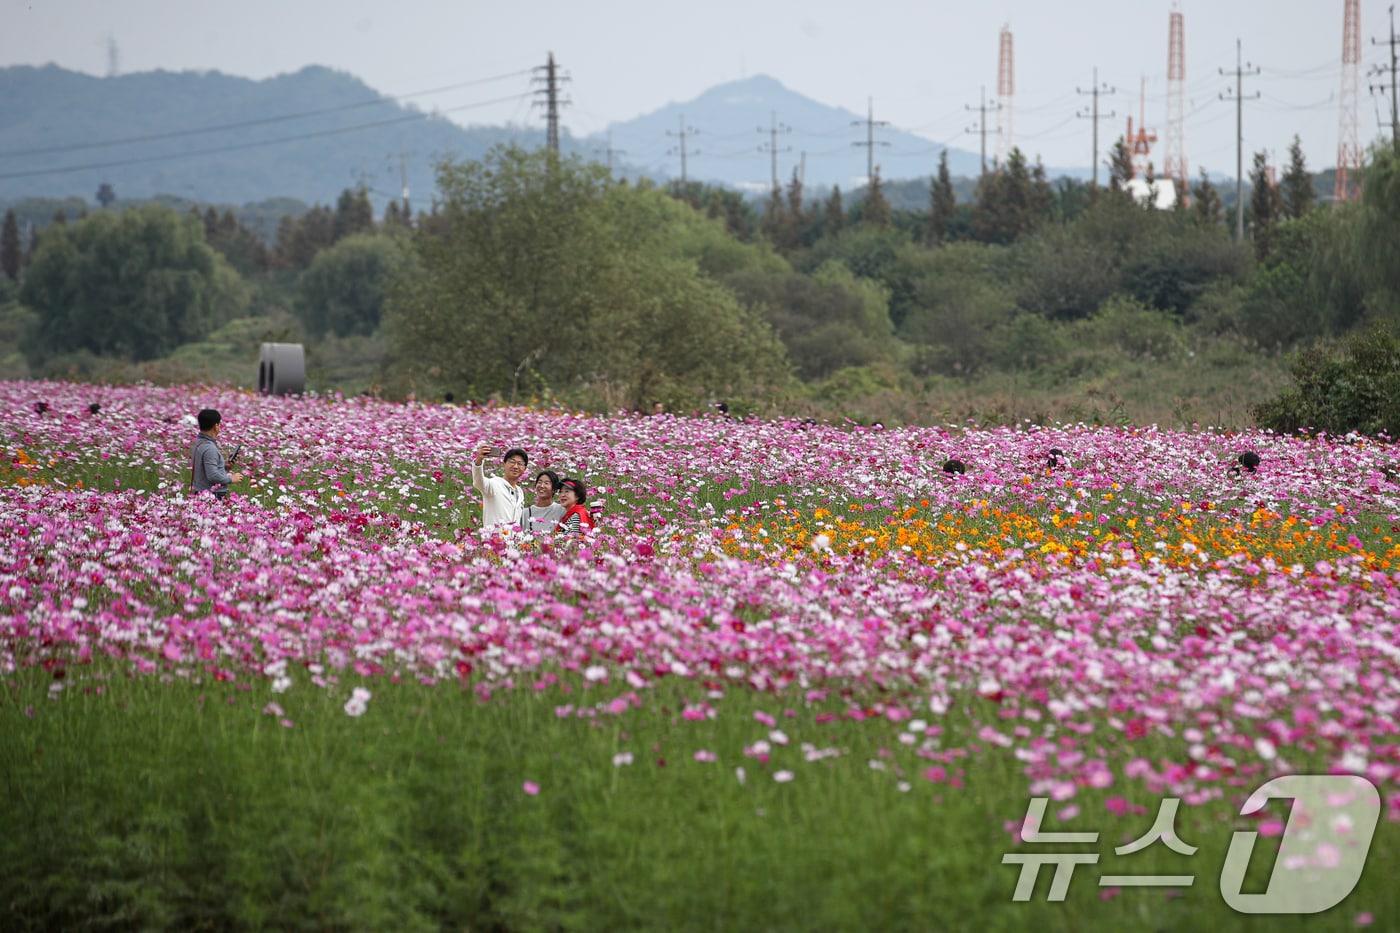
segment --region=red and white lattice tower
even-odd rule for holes
[[[1167,107],[1167,124],[1164,143],[1163,175],[1176,183],[1179,192],[1186,193],[1191,189],[1184,140],[1185,66],[1184,51],[1184,16],[1180,11],[1178,4],[1174,4],[1170,14]]]
[[[1152,148],[1158,139],[1156,131],[1147,129],[1145,115],[1145,95],[1147,79],[1144,75],[1142,82],[1139,124],[1135,132],[1132,116],[1128,115],[1126,142],[1130,151],[1135,178],[1144,178],[1156,172],[1152,162]]]
[[[1003,26],[1000,33],[998,77],[999,117],[997,156],[999,165],[1004,166],[1013,147],[1014,110],[1013,106],[1015,86],[1014,75],[1014,58],[1012,33],[1008,24]]]
[[[1360,0],[1344,0],[1345,7],[1343,41],[1338,150],[1334,197],[1338,201],[1350,201],[1356,198],[1360,171],[1363,166],[1363,154],[1359,140],[1358,108],[1360,63],[1361,58],[1360,17]]]

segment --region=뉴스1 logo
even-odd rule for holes
[[[1258,832],[1235,831],[1219,878],[1220,894],[1231,908],[1245,914],[1309,914],[1326,910],[1342,902],[1356,886],[1366,862],[1380,815],[1380,794],[1368,779],[1354,775],[1293,775],[1272,779],[1252,793],[1241,809],[1241,816],[1256,813],[1272,798],[1291,798],[1293,803],[1267,889],[1261,894],[1246,894],[1241,891]],[[1021,865],[1012,899],[1017,902],[1030,901],[1041,866],[1055,865],[1046,900],[1063,902],[1077,865],[1097,865],[1100,854],[1091,852],[1004,853],[1001,863]],[[1151,828],[1136,840],[1113,849],[1116,856],[1128,856],[1159,842],[1178,854],[1192,856],[1198,848],[1181,840],[1174,829],[1180,798],[1164,798]],[[1022,842],[1033,844],[1078,844],[1098,842],[1099,832],[1040,832],[1048,798],[1038,797],[1030,800],[1021,831]],[[1098,887],[1188,887],[1194,884],[1195,875],[1146,875],[1106,874],[1099,877]]]

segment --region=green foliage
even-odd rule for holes
[[[1091,317],[1076,325],[1076,342],[1082,345],[1114,348],[1132,359],[1169,360],[1182,356],[1186,349],[1183,330],[1178,321],[1135,299],[1119,295],[1110,299]]]
[[[1182,218],[1162,216],[1156,233],[1128,261],[1123,270],[1123,287],[1130,294],[1151,307],[1183,316],[1206,289],[1223,282],[1239,283],[1246,280],[1253,264],[1247,248],[1232,241],[1221,226],[1204,226],[1182,222]]]
[[[986,243],[1008,244],[1038,228],[1048,219],[1053,203],[1053,197],[1044,178],[1043,167],[1037,165],[1034,173],[1028,168],[1025,158],[1019,149],[1013,149],[1005,166],[984,176],[978,187],[972,220],[974,237]]]
[[[941,245],[948,237],[953,216],[956,210],[956,200],[949,170],[946,147],[941,153],[937,173],[931,185],[928,222],[924,241],[930,245]]]
[[[1109,171],[1109,187],[1113,193],[1126,194],[1127,182],[1134,176],[1135,172],[1130,151],[1124,138],[1120,137],[1114,144],[1110,152],[1110,157],[1105,163]]]
[[[1266,152],[1259,152],[1254,155],[1250,176],[1251,194],[1248,213],[1251,233],[1254,241],[1256,254],[1261,260],[1268,258],[1274,245],[1273,228],[1284,219],[1285,207],[1283,197],[1277,186],[1269,176]]]
[[[310,334],[319,338],[329,333],[338,336],[367,335],[378,329],[385,300],[392,282],[399,276],[412,273],[413,252],[402,238],[383,234],[361,233],[348,236],[318,255],[298,280],[297,309]]]
[[[1400,155],[1387,147],[1375,149],[1365,174],[1362,197],[1363,210],[1359,218],[1359,254],[1367,271],[1367,282],[1371,287],[1386,291],[1391,305],[1400,305]]]
[[[1282,194],[1285,216],[1291,219],[1298,219],[1304,216],[1316,205],[1316,195],[1313,178],[1307,167],[1299,136],[1295,135],[1289,149],[1290,161],[1281,183]]]
[[[237,316],[248,303],[248,290],[236,273],[204,241],[200,223],[187,216],[154,205],[118,213],[100,211],[79,222],[46,231],[38,251],[26,273],[20,299],[39,316],[27,349],[34,361],[75,350],[146,361],[205,335],[222,321]]]
[[[22,259],[22,251],[17,220],[13,210],[7,210],[4,216],[3,225],[0,229],[0,276],[13,282],[18,281]]]
[[[427,372],[429,380],[479,397],[498,392],[516,399],[522,390],[581,391],[635,406],[655,400],[683,406],[720,392],[735,399],[786,378],[781,346],[767,327],[682,253],[674,233],[676,223],[711,222],[663,193],[615,185],[600,167],[502,147],[481,163],[443,164],[438,182],[444,198],[439,230],[418,236],[422,274],[401,281],[391,295],[389,325],[398,366]]]
[[[1051,226],[1016,245],[1015,254],[1018,267],[1017,304],[1024,309],[1051,319],[1070,320],[1089,316],[1120,286],[1121,277],[1111,254],[1106,255],[1082,224],[1071,227]]]
[[[807,380],[821,379],[844,367],[863,366],[888,358],[891,351],[891,330],[887,295],[883,288],[870,280],[859,279],[843,265],[833,259],[810,277],[794,273],[753,271],[728,277],[724,282],[743,301],[761,310],[783,343],[800,377]]]
[[[1197,222],[1203,226],[1214,228],[1222,225],[1224,221],[1224,207],[1219,192],[1209,179],[1203,168],[1199,180],[1194,190],[1192,209]]]
[[[997,273],[1004,250],[976,243],[952,243],[933,254],[929,273],[921,278],[913,305],[901,328],[901,335],[920,348],[915,361],[919,371],[925,373],[967,374],[980,370],[997,354],[1000,343],[998,329],[1012,318],[1014,300]]]
[[[1355,234],[1355,210],[1339,205],[1330,210],[1312,212],[1297,220],[1282,221],[1269,230],[1270,255],[1255,274],[1239,316],[1242,332],[1264,345],[1287,345],[1315,337],[1339,334],[1358,323],[1364,314],[1366,271],[1359,259]]]
[[[345,237],[372,231],[374,227],[373,209],[370,203],[367,190],[362,187],[343,190],[337,202],[333,223],[334,240],[339,240]]]
[[[860,223],[879,228],[887,227],[891,224],[892,216],[890,204],[884,194],[880,171],[877,165],[868,184],[864,198],[860,204]]]
[[[1377,328],[1353,334],[1335,348],[1312,348],[1301,353],[1292,365],[1293,387],[1254,411],[1260,425],[1281,432],[1294,433],[1309,429],[1339,436],[1353,431],[1371,435],[1400,436],[1400,337],[1392,330]]]

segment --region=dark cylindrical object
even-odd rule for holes
[[[302,344],[262,343],[259,367],[259,391],[263,394],[272,395],[302,394],[305,390],[305,360],[304,349]]]

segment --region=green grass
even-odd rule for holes
[[[1046,877],[1031,904],[1011,903],[1017,868],[999,863],[1012,844],[1003,824],[1026,811],[1026,780],[1007,752],[986,750],[947,769],[965,771],[961,790],[923,779],[924,761],[898,742],[895,723],[816,718],[843,705],[737,691],[716,702],[718,718],[691,723],[678,715],[695,685],[666,683],[643,694],[644,707],[618,717],[558,718],[555,706],[615,697],[626,687],[583,687],[575,677],[537,691],[526,685],[483,702],[459,686],[365,682],[375,694],[364,717],[351,719],[340,707],[358,680],[321,691],[301,677],[288,693],[273,696],[264,680],[249,684],[133,679],[102,665],[70,669],[58,700],[47,698],[51,674],[30,668],[0,685],[0,925],[7,929],[109,928],[488,929],[1048,929],[1350,928],[1357,913],[1396,918],[1394,824],[1382,823],[1362,885],[1340,907],[1317,918],[1250,918],[1232,913],[1215,890],[1238,800],[1182,810],[1177,831],[1201,851],[1188,859],[1159,847],[1119,859],[1111,848],[1147,832],[1156,798],[1121,786],[1079,795],[1073,829],[1102,831],[1099,867],[1079,870],[1066,903],[1045,904]],[[1160,890],[1127,890],[1105,903],[1096,889],[1098,873],[1196,873],[1197,884],[1172,898]],[[741,753],[768,730],[752,718],[756,708],[775,714],[792,741],[765,767]],[[943,747],[981,745],[965,731],[995,714],[981,703],[941,719]],[[1112,817],[1101,801],[1117,792],[1149,808],[1147,816]],[[840,757],[813,763],[802,761],[801,742],[841,749]],[[1261,845],[1251,879],[1262,889],[1270,858]],[[291,728],[260,711],[272,699],[284,706]],[[692,760],[701,747],[717,753],[717,763]],[[618,751],[632,751],[632,766],[612,766]],[[796,773],[790,784],[771,779],[779,768]],[[522,792],[525,780],[541,785],[538,797]]]

